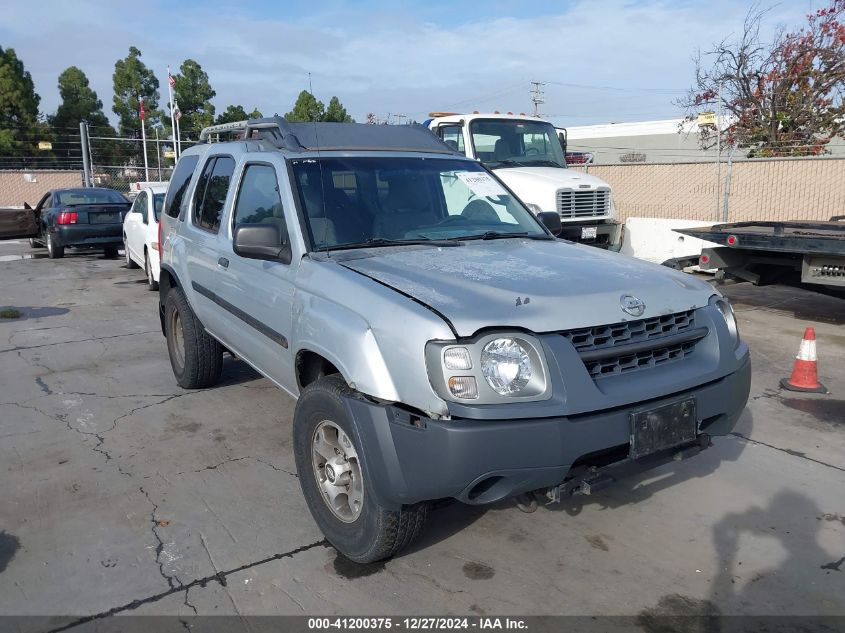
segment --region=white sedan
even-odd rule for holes
[[[146,186],[141,189],[123,223],[123,234],[126,263],[127,268],[143,267],[146,273],[149,290],[158,290],[160,264],[158,234],[159,220],[162,210],[167,187],[166,183]]]

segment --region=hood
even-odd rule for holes
[[[495,168],[494,173],[524,202],[537,205],[544,211],[556,211],[556,201],[555,197],[557,190],[563,188],[580,189],[611,188],[606,182],[592,175],[566,168],[542,167]]]
[[[538,241],[523,239],[469,241],[460,247],[407,247],[372,249],[333,254],[334,261],[411,297],[440,313],[461,337],[471,336],[483,328],[519,328],[539,333],[636,320],[621,310],[621,295],[631,294],[645,302],[645,313],[636,319],[677,312],[706,305],[715,292],[709,284],[665,267],[594,248],[561,241]]]

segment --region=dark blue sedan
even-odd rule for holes
[[[37,235],[29,239],[32,247],[46,246],[50,258],[62,258],[66,247],[103,249],[107,257],[115,257],[123,243],[122,230],[123,220],[131,205],[121,193],[108,188],[75,188],[53,190],[44,195],[34,210],[38,231]]]

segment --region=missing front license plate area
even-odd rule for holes
[[[696,439],[697,427],[696,402],[694,397],[656,408],[631,414],[632,431],[631,436],[631,457],[635,459],[669,448],[692,442]]]

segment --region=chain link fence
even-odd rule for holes
[[[845,215],[845,158],[806,157],[778,159],[754,159],[720,163],[718,167],[712,163],[656,163],[589,165],[573,167],[605,180],[612,187],[614,200],[621,222],[630,217],[640,217],[695,220],[719,222],[808,220],[824,221],[835,215]]]

